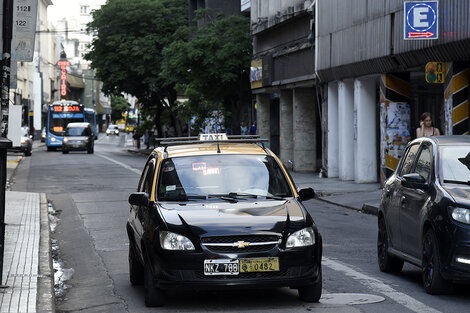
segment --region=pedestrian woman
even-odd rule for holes
[[[240,127],[240,131],[241,135],[247,135],[248,128],[242,120]]]
[[[421,115],[420,120],[420,127],[416,129],[416,136],[417,138],[425,136],[439,136],[440,134],[439,129],[432,126],[432,120],[431,115],[429,112],[425,112]]]

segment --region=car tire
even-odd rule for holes
[[[31,150],[25,150],[24,155],[27,156],[31,156],[32,152]]]
[[[130,281],[132,285],[143,285],[144,283],[144,268],[138,259],[135,253],[135,249],[132,243],[130,243],[129,246],[129,269]]]
[[[388,252],[389,242],[385,221],[383,217],[380,217],[378,221],[377,249],[377,255],[379,267],[382,272],[397,273],[401,271],[404,265],[404,261],[398,258],[393,256]]]
[[[145,304],[148,307],[161,307],[164,303],[164,296],[163,291],[155,286],[155,283],[148,259],[147,257],[144,267],[144,282]]]
[[[422,249],[422,275],[423,285],[426,292],[430,294],[449,294],[452,290],[452,282],[444,279],[440,273],[441,267],[439,255],[439,249],[436,236],[433,230],[429,229],[426,233],[423,239]]]
[[[70,152],[67,150],[62,150],[63,155],[64,154],[68,154]]]
[[[55,151],[55,147],[47,146],[47,151]]]
[[[316,303],[319,302],[322,292],[322,270],[320,266],[319,272],[319,276],[317,282],[311,285],[309,285],[298,288],[299,297],[302,301],[307,302],[312,302]]]

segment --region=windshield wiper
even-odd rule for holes
[[[234,203],[237,203],[238,201],[236,197],[238,195],[235,193],[231,193],[227,194],[210,194],[209,193],[208,198],[220,198],[220,199]]]
[[[161,200],[164,201],[186,201],[196,199],[202,199],[204,200],[208,198],[204,195],[192,194],[185,194],[187,195],[182,195],[171,197],[165,197]]]
[[[461,184],[466,185],[470,185],[470,181],[466,181],[452,180],[445,180],[442,182],[446,183]]]

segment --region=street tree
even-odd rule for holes
[[[96,69],[98,78],[103,82],[103,90],[106,94],[115,95],[126,93],[137,97],[142,104],[147,107],[155,107],[155,125],[161,134],[161,126],[160,117],[163,109],[175,107],[176,103],[176,92],[173,84],[166,83],[165,78],[160,76],[162,60],[162,49],[175,40],[178,28],[187,25],[187,0],[108,0],[106,4],[92,13],[93,19],[88,25],[88,30],[96,35],[85,58],[91,62],[91,67]]]
[[[126,112],[130,109],[130,105],[126,99],[122,96],[118,95],[112,95],[111,98],[111,105],[112,113],[111,117],[112,121],[117,121],[121,119],[122,118],[122,114]]]
[[[235,132],[239,131],[239,122],[244,109],[246,110],[251,100],[251,93],[249,81],[249,68],[252,55],[252,39],[250,33],[250,23],[249,18],[239,15],[224,17],[220,15],[212,19],[208,18],[210,14],[206,10],[197,12],[198,17],[202,22],[202,26],[196,29],[184,28],[179,29],[179,39],[163,48],[163,64],[160,76],[172,79],[171,83],[184,85],[185,91],[190,91],[189,96],[197,96],[192,102],[200,106],[199,108],[192,105],[195,112],[207,113],[207,105],[222,109],[226,118],[226,126],[232,128]]]

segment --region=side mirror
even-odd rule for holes
[[[144,192],[135,192],[130,195],[128,200],[129,204],[137,206],[149,206],[150,201],[149,200],[148,194]]]
[[[306,188],[303,188],[298,190],[298,193],[301,201],[305,201],[311,199],[315,197],[315,191],[310,187]]]
[[[428,186],[424,177],[417,173],[408,173],[410,174],[405,174],[401,183],[403,187],[422,189],[427,189],[427,185]]]

